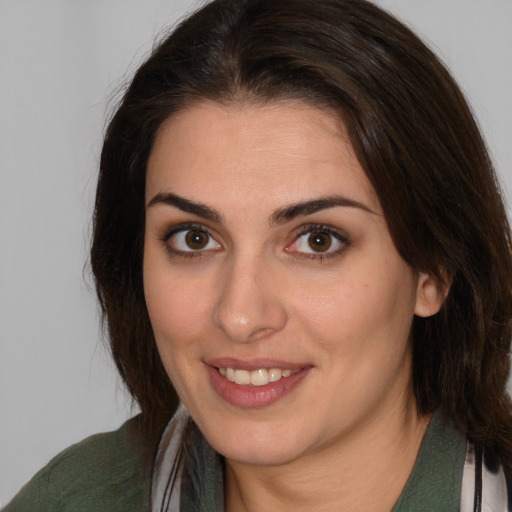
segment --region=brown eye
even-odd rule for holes
[[[286,247],[285,251],[290,254],[294,254],[307,258],[322,261],[329,257],[335,257],[342,254],[346,248],[350,245],[347,239],[338,229],[328,226],[318,225],[316,226],[305,226],[302,232],[298,234],[293,243]]]
[[[310,234],[308,238],[308,244],[311,249],[315,252],[324,252],[330,249],[332,242],[332,236],[326,232],[318,231]]]
[[[211,251],[217,251],[221,249],[221,246],[208,231],[199,227],[192,227],[190,228],[186,228],[178,229],[171,234],[166,239],[166,244],[169,250],[174,251],[175,255],[177,253],[192,255],[194,253],[203,253]]]
[[[185,242],[190,249],[195,250],[200,250],[205,248],[208,244],[210,236],[206,232],[198,230],[191,230],[186,233],[185,238]]]

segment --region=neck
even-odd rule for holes
[[[376,418],[363,428],[321,451],[305,455],[298,459],[279,466],[258,466],[226,461],[226,511],[231,512],[258,512],[263,509],[283,512],[292,511],[297,512],[314,510],[320,512],[340,511],[355,512],[371,510],[377,512],[389,512],[399,497],[411,473],[430,419],[417,414],[414,400],[411,400],[410,406],[397,411],[384,418]]]

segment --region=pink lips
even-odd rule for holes
[[[310,371],[312,367],[308,365],[301,365],[279,362],[274,360],[242,361],[229,358],[207,361],[206,367],[214,390],[227,402],[235,406],[247,408],[261,408],[272,404],[285,396],[298,386],[298,385]],[[291,376],[282,378],[278,381],[269,383],[262,386],[240,385],[230,381],[219,373],[218,368],[228,368],[228,367],[251,371],[261,368],[279,368],[283,370],[300,370]]]

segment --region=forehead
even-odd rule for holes
[[[162,125],[158,133],[148,161],[146,191],[147,197],[162,192],[172,192],[199,200],[209,196],[213,200],[239,200],[242,194],[245,203],[273,199],[275,207],[287,202],[335,194],[342,194],[364,203],[374,210],[380,209],[375,193],[355,155],[342,121],[331,112],[294,101],[284,101],[261,105],[253,104],[222,104],[204,101],[196,103],[173,116]]]

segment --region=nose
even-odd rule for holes
[[[235,260],[229,263],[223,276],[218,297],[213,310],[213,323],[229,338],[236,343],[246,343],[268,337],[282,330],[288,321],[284,298],[280,293],[279,278],[268,263],[261,257],[255,257]]]

